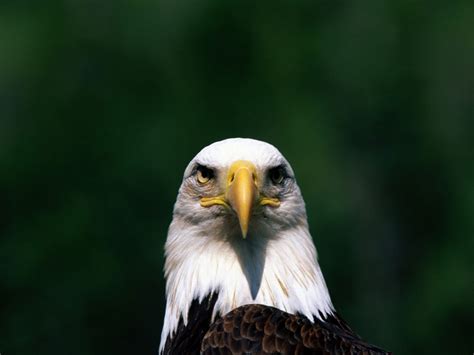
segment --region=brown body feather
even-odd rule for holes
[[[258,305],[246,305],[235,309],[213,323],[205,335],[201,347],[201,354],[319,354],[323,355],[330,354],[391,354],[379,348],[364,342],[351,330],[343,320],[336,315],[332,316],[325,321],[315,319],[314,323],[304,316],[290,314],[270,306]]]

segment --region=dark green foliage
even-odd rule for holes
[[[276,145],[292,163],[307,204],[310,225],[320,256],[320,261],[337,310],[365,340],[397,353],[472,354],[473,308],[474,194],[473,157],[474,107],[474,7],[471,1],[438,2],[408,1],[233,1],[71,1],[3,1],[0,5],[0,306],[0,353],[5,354],[156,354],[164,309],[163,246],[175,198],[185,166],[199,149],[215,140],[237,136],[260,138]]]

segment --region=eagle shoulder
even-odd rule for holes
[[[319,354],[323,355],[336,354],[391,354],[379,348],[363,342],[336,313],[324,321],[316,318],[314,324],[306,316],[290,314],[276,308],[257,304],[240,306],[214,322],[205,335],[201,345],[201,354],[273,354],[277,353],[290,354]]]
[[[168,335],[163,351],[159,353],[163,355],[172,354],[199,354],[200,345],[204,336],[208,330],[212,320],[213,310],[218,297],[218,293],[211,293],[201,300],[195,299],[192,302],[188,314],[187,323],[181,316],[175,334]]]

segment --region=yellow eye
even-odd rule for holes
[[[203,166],[199,166],[196,171],[196,178],[199,184],[204,184],[208,183],[211,180],[213,176],[213,172],[212,170],[208,168]]]

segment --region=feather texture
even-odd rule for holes
[[[169,337],[163,350],[164,354],[199,354],[202,340],[210,325],[214,306],[217,299],[217,294],[214,293],[209,295],[200,301],[196,299],[192,301],[188,314],[188,318],[186,323],[181,317],[178,324],[176,334]]]
[[[379,348],[364,342],[334,313],[328,321],[316,319],[314,323],[304,316],[290,314],[273,307],[253,304],[239,307],[213,323],[204,337],[201,348],[201,353],[206,355],[223,354],[317,354],[325,355],[350,354],[363,354],[372,355],[389,353]]]
[[[317,258],[317,252],[308,228],[305,205],[291,167],[281,153],[270,144],[250,139],[235,138],[217,142],[203,149],[187,166],[178,195],[165,247],[165,269],[167,302],[159,353],[170,354],[198,354],[201,349],[203,354],[271,354],[275,353],[348,354],[386,354],[383,350],[363,342],[335,312]],[[253,203],[248,228],[247,238],[243,238],[238,215],[229,192],[234,181],[231,165],[243,161],[253,167],[250,191],[257,196]],[[212,173],[205,184],[199,183],[197,173],[203,166]],[[278,183],[271,177],[275,169],[284,172]],[[278,201],[276,205],[262,204],[263,199]],[[202,203],[203,199],[221,201],[211,205]]]

